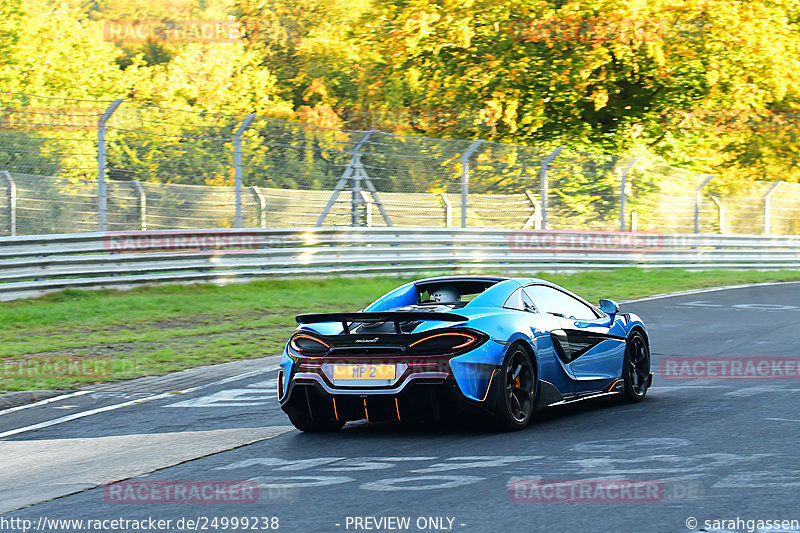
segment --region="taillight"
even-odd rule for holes
[[[284,394],[285,390],[285,374],[283,370],[280,370],[278,374],[277,381],[277,395],[279,400],[283,399]]]
[[[300,354],[307,355],[319,355],[327,353],[330,348],[330,346],[322,340],[307,334],[295,334],[290,340],[289,345],[292,350]]]
[[[464,332],[448,332],[434,334],[411,343],[409,346],[415,353],[435,355],[433,354],[447,354],[459,351],[464,351],[479,344],[480,338],[476,335]]]

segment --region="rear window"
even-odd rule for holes
[[[455,307],[463,307],[490,287],[502,280],[498,279],[455,279],[444,278],[429,280],[417,284],[419,298],[418,303],[422,305],[451,305]]]
[[[419,298],[419,304],[435,304],[440,303],[433,300],[433,295],[426,290],[420,293]],[[484,291],[479,292],[465,293],[459,293],[460,302],[465,304],[468,303]]]

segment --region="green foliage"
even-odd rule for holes
[[[21,0],[0,0],[0,65],[6,65],[15,60],[15,49],[19,42],[20,37],[20,33],[19,29],[22,21],[22,13]],[[0,80],[5,80],[1,77]]]
[[[58,154],[48,154],[46,150],[47,139],[34,132],[22,132],[9,129],[0,130],[0,169],[12,169],[19,172],[49,176],[55,176],[59,174],[61,166]]]
[[[481,136],[503,141],[558,144],[617,152],[637,148],[655,150],[671,156],[671,148],[689,136],[696,142],[704,140],[701,132],[676,128],[665,118],[702,108],[758,110],[782,100],[788,92],[797,90],[797,35],[780,9],[762,2],[662,0],[642,4],[603,0],[593,2],[512,0],[499,3],[489,0],[469,2],[416,0],[383,2],[373,15],[369,42],[380,50],[370,83],[373,106],[430,107],[448,110],[470,110],[473,121],[460,121],[452,131],[429,131],[434,135]]]
[[[343,104],[354,107],[359,90],[361,65],[372,53],[350,36],[362,32],[360,19],[371,8],[369,0],[310,0],[299,2],[292,0],[241,0],[236,3],[237,19],[244,25],[248,43],[261,54],[263,66],[273,72],[281,82],[280,96],[291,103],[295,110],[308,115],[313,108],[335,124],[336,117],[331,115],[331,106],[339,107]]]

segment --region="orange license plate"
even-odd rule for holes
[[[334,380],[339,381],[364,380],[393,380],[396,376],[396,369],[395,365],[368,364],[362,365],[334,365]]]

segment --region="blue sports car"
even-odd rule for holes
[[[298,327],[283,350],[278,379],[278,399],[296,428],[308,432],[336,431],[349,421],[415,421],[446,418],[456,411],[490,421],[504,430],[518,430],[526,427],[536,409],[600,396],[617,395],[626,402],[642,401],[652,381],[648,335],[644,323],[634,314],[621,312],[612,300],[599,300],[599,308],[563,288],[540,279],[487,276],[445,276],[410,282],[384,295],[361,312],[297,315]]]

